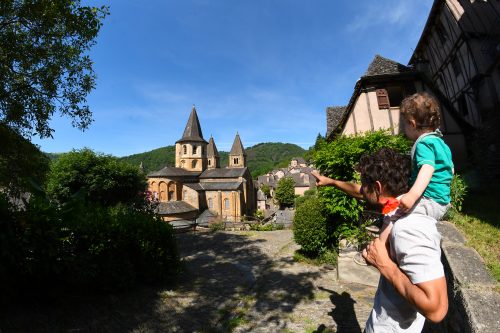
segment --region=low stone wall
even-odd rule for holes
[[[485,267],[484,262],[480,255],[472,248],[465,246],[466,240],[451,222],[442,221],[438,223],[438,228],[442,236],[442,260],[445,267],[445,271],[448,284],[449,304],[449,311],[444,321],[437,325],[427,325],[424,332],[463,333],[467,332],[482,333],[500,332],[500,293],[496,292],[495,288],[497,284]]]

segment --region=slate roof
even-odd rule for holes
[[[193,106],[191,113],[182,136],[176,143],[181,143],[187,141],[191,141],[202,142],[207,143],[203,138],[202,132],[199,120],[196,111],[195,107]]]
[[[167,202],[160,202],[157,208],[156,212],[161,215],[169,215],[189,212],[196,211],[198,211],[198,209],[194,207],[183,201],[171,201]]]
[[[304,158],[300,157],[295,157],[293,158],[292,159],[292,160],[296,160],[299,164],[305,164],[306,162]]]
[[[242,183],[243,182],[202,182],[200,184],[203,189],[207,191],[214,190],[236,190],[240,188]]]
[[[347,106],[335,106],[331,107],[327,107],[326,111],[327,115],[327,126],[326,137],[328,137],[332,132],[337,130],[340,126],[347,110]]]
[[[237,133],[235,138],[230,152],[229,155],[241,155],[246,156],[246,153],[242,144],[239,134]]]
[[[183,177],[190,176],[194,177],[199,175],[200,173],[201,172],[192,171],[188,171],[182,168],[170,167],[165,167],[160,170],[152,172],[147,175],[149,177]]]
[[[289,177],[293,178],[296,187],[305,187],[305,186],[309,187],[310,185],[310,183],[305,181],[303,176],[302,178],[300,173],[296,173],[298,174],[291,174],[291,176]]]
[[[401,73],[414,71],[413,69],[407,66],[401,64],[397,62],[383,57],[377,54],[372,61],[364,75],[364,77],[383,75],[399,74]]]
[[[209,211],[211,210],[207,209],[201,213],[196,220],[197,224],[200,226],[204,227],[208,227],[209,226],[209,222],[215,220],[213,219],[217,217],[217,215]]]
[[[196,191],[200,191],[204,190],[200,183],[184,183],[184,186],[188,187]]]
[[[245,173],[247,171],[246,167],[242,168],[222,168],[208,169],[203,172],[199,177],[201,178],[199,179],[208,178],[233,178],[242,177]]]
[[[219,153],[215,144],[213,137],[211,136],[209,140],[209,143],[207,147],[207,157],[219,157]]]
[[[257,200],[260,201],[264,201],[266,200],[266,196],[263,191],[259,189],[257,192]]]

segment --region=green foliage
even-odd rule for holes
[[[33,182],[40,184],[44,183],[47,172],[49,168],[49,160],[37,147],[8,127],[0,123],[0,187],[8,190],[12,195],[16,196],[21,192],[23,192],[30,188],[30,183]]]
[[[250,224],[250,230],[257,231],[267,231],[282,230],[284,229],[284,225],[283,224],[269,223],[265,224],[257,223],[252,223],[254,224]]]
[[[306,253],[317,254],[329,248],[332,242],[332,231],[326,217],[324,206],[322,201],[318,198],[314,196],[309,196],[296,210],[293,223],[294,241],[300,245],[302,250]]]
[[[50,137],[53,130],[49,127],[48,122],[56,111],[71,118],[74,126],[84,129],[92,122],[92,115],[86,103],[86,96],[95,87],[95,76],[92,66],[92,61],[87,53],[94,44],[104,18],[109,13],[105,6],[99,8],[80,5],[79,0],[27,1],[9,0],[2,1],[0,21],[0,90],[0,122],[5,124],[26,136],[37,135],[41,137]]]
[[[247,165],[251,172],[253,178],[257,178],[257,176],[265,174],[274,169],[281,167],[285,167],[289,165],[291,159],[295,157],[302,157],[306,153],[304,149],[296,145],[287,143],[261,143],[246,149],[247,157]]]
[[[318,147],[314,152],[314,164],[323,174],[331,178],[349,181],[357,181],[359,177],[355,170],[355,166],[358,162],[362,155],[374,152],[384,147],[391,148],[402,153],[408,152],[412,144],[403,136],[395,136],[383,130],[373,132],[368,132],[363,135],[357,136],[341,136],[331,142],[317,142]],[[360,214],[363,210],[363,206],[359,201],[348,196],[341,191],[331,187],[322,187],[318,189],[319,196],[324,202],[327,213],[334,221],[336,231],[335,235],[340,237],[353,232],[358,229],[358,223]]]
[[[116,158],[108,155],[98,154],[88,149],[83,149],[61,155],[52,165],[48,176],[47,189],[48,195],[52,198],[64,203],[69,200],[71,196],[80,191],[84,192],[86,196],[86,200],[106,206],[112,206],[118,203],[134,203],[140,201],[143,196],[146,186],[145,176],[140,173],[138,168],[125,163],[121,162]]]
[[[264,183],[261,187],[262,192],[266,195],[267,199],[268,198],[271,196],[270,189],[269,185],[265,184]]]
[[[295,188],[294,190],[295,184],[293,178],[289,177],[283,177],[278,181],[277,186],[275,192],[275,199],[280,206],[289,207],[294,204],[295,196]]]
[[[0,257],[1,287],[16,290],[28,288],[38,289],[68,287],[108,290],[121,290],[140,282],[148,283],[169,282],[175,279],[180,269],[179,260],[173,228],[151,213],[122,205],[107,207],[85,202],[82,197],[74,197],[64,205],[54,205],[42,195],[33,195],[24,210],[9,208],[5,197],[0,197],[0,227],[2,237]]]
[[[460,175],[456,174],[453,177],[451,184],[451,202],[452,206],[455,210],[459,212],[462,211],[462,207],[464,199],[467,194],[467,185],[464,180]]]
[[[254,215],[255,218],[259,220],[262,220],[264,217],[264,211],[263,211],[259,209],[257,209]]]
[[[303,196],[297,196],[295,199],[295,206],[296,208],[302,204],[304,202],[310,197],[315,196],[317,196],[317,190],[314,188],[305,191]]]
[[[217,223],[213,223],[209,226],[211,231],[214,232],[221,231],[225,229],[224,224],[224,222],[215,222]]]
[[[120,158],[120,160],[136,167],[143,163],[144,172],[147,173],[159,170],[166,166],[175,166],[175,146],[167,146],[161,148],[155,149],[151,151],[133,155],[127,156]]]

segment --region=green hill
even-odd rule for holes
[[[287,143],[261,143],[252,147],[246,148],[247,158],[247,164],[254,178],[260,175],[264,174],[273,169],[287,166],[293,157],[303,157],[307,151],[296,145]],[[139,166],[142,161],[145,173],[158,170],[166,166],[175,166],[175,146],[167,146],[146,152],[123,157],[120,159],[128,163]],[[228,165],[228,152],[219,151],[221,166],[224,167]]]

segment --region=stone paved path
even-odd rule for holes
[[[336,271],[293,261],[293,253],[299,247],[293,242],[291,230],[268,232],[228,232],[184,234],[178,235],[179,245],[186,269],[178,286],[171,290],[150,287],[137,289],[122,294],[73,299],[68,297],[29,303],[10,307],[7,312],[0,314],[0,332],[205,332],[326,332],[361,333],[372,305],[375,288],[358,284],[337,282]]]

